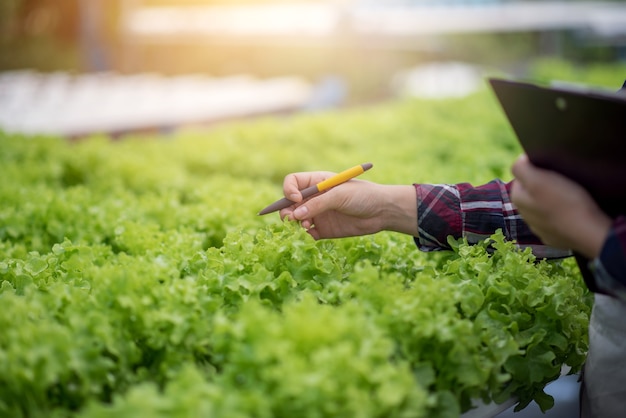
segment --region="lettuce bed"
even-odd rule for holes
[[[508,167],[520,151],[492,95],[486,90],[464,99],[429,102],[415,100],[363,109],[234,124],[207,131],[181,131],[172,137],[128,138],[117,142],[100,137],[72,143],[59,138],[29,138],[0,133],[0,416],[33,417],[457,417],[478,399],[499,402],[518,395],[521,408],[534,399],[545,409],[552,404],[542,388],[559,375],[562,364],[579,371],[587,348],[586,332],[591,300],[571,260],[547,263],[518,250],[498,233],[480,246],[451,240],[455,251],[425,254],[417,251],[410,237],[390,233],[317,243],[293,223],[281,223],[276,216],[257,217],[256,212],[279,195],[282,178],[287,172],[318,169],[338,170],[370,160],[375,166],[363,178],[386,183],[487,181],[494,177],[510,178]],[[563,67],[539,67],[541,75]],[[579,74],[617,74],[616,69]]]

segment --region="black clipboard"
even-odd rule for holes
[[[561,173],[584,187],[604,211],[611,217],[626,213],[626,90],[610,91],[571,85],[542,85],[524,81],[496,78],[489,78],[489,82],[503,110],[521,145],[531,162],[537,166]],[[596,291],[588,266],[588,260],[575,253],[579,267],[591,291]]]

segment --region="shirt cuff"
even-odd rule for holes
[[[607,294],[626,301],[626,247],[624,242],[624,235],[626,228],[626,218],[620,217],[614,221],[612,228],[602,248],[600,255],[589,263],[589,267],[593,274],[598,292]]]
[[[440,184],[413,184],[416,190],[418,222],[418,235],[414,240],[419,249],[426,252],[451,249],[447,241],[448,236],[460,237],[462,234],[462,222],[460,208],[460,198],[458,190],[454,185]]]
[[[626,301],[626,286],[614,278],[607,270],[604,266],[600,258],[597,258],[589,262],[589,269],[592,271],[596,289],[598,293],[609,295],[617,298]]]

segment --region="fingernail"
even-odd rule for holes
[[[294,193],[294,194],[289,195],[289,200],[293,201],[297,201],[297,200],[299,196],[299,195]]]
[[[307,214],[308,212],[308,208],[305,206],[298,206],[293,213],[295,218],[300,219],[304,218]]]

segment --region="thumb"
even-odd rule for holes
[[[336,203],[332,193],[325,192],[313,197],[295,209],[293,213],[294,218],[300,221],[313,218],[336,207]]]
[[[551,178],[551,173],[544,169],[539,168],[533,165],[525,154],[517,159],[514,163],[511,170],[515,178],[516,182],[521,183],[527,191],[531,191],[535,189],[537,185]]]
[[[527,174],[529,163],[530,165],[528,158],[526,154],[524,154],[517,158],[517,159],[513,164],[511,168],[511,172],[516,179],[523,177]]]

